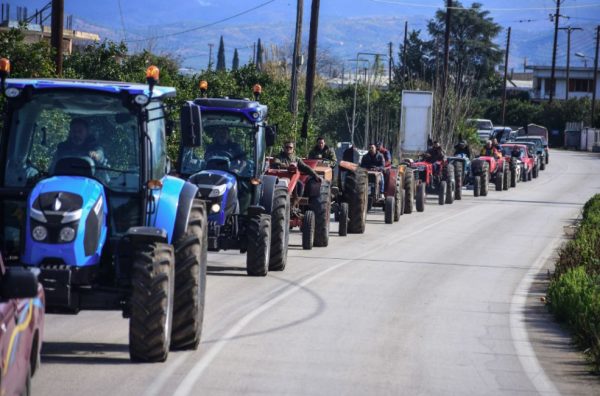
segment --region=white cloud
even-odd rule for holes
[[[211,2],[206,0],[197,0],[197,2],[200,6],[205,7],[211,6]]]

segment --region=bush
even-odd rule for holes
[[[600,195],[596,195],[585,204],[583,211],[583,218],[573,240],[569,241],[559,252],[559,257],[554,275],[547,294],[551,310],[559,321],[565,322],[572,331],[576,342],[579,346],[585,349],[596,370],[600,372]]]

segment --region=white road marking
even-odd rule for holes
[[[512,299],[510,309],[510,322],[511,336],[513,344],[525,373],[536,389],[542,395],[561,395],[556,387],[546,374],[540,364],[529,340],[525,318],[525,314],[527,299],[531,285],[543,266],[546,259],[546,253],[551,252],[558,244],[560,238],[556,236],[547,246],[545,250],[523,278],[519,284]]]
[[[258,307],[237,321],[232,327],[220,340],[214,343],[212,347],[205,352],[188,373],[172,395],[176,396],[185,396],[193,394],[195,384],[224,347],[226,346],[227,342],[235,337],[254,319],[258,316],[286,298],[299,291],[323,276],[335,270],[370,254],[370,251],[360,257],[347,260],[326,269],[308,278]],[[445,216],[442,220],[428,225],[418,230],[394,240],[394,243],[411,237],[427,230],[451,219],[463,215],[475,207],[470,207],[451,216]]]

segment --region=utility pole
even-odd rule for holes
[[[309,119],[313,109],[313,94],[316,71],[317,40],[318,34],[319,11],[320,7],[320,0],[312,0],[308,51],[307,72],[305,94],[305,98],[306,106],[301,133],[301,136],[306,139],[308,136],[308,127]]]
[[[405,21],[404,35],[402,60],[403,64],[402,71],[403,76],[403,81],[405,81],[407,77],[408,73],[407,60],[407,39],[408,21]]]
[[[211,70],[212,68],[212,63],[213,65],[212,58],[212,51],[214,44],[210,43],[208,44],[209,48],[209,57],[208,66],[208,70]]]
[[[452,0],[447,0],[446,17],[445,22],[446,26],[445,27],[444,50],[444,65],[443,76],[442,97],[444,97],[447,87],[448,76],[449,62],[449,47],[451,22]]]
[[[289,105],[290,111],[294,116],[294,136],[296,129],[296,118],[298,110],[298,76],[300,72],[301,60],[301,40],[302,30],[303,8],[303,4],[304,0],[297,0],[297,13],[295,35],[292,64],[291,88]]]
[[[592,96],[591,111],[591,119],[590,126],[594,127],[594,122],[596,94],[597,86],[598,62],[599,53],[600,39],[600,24],[598,27],[597,25],[596,40],[595,56],[594,65],[593,88]]]
[[[64,0],[52,0],[51,34],[51,45],[56,52],[55,56],[56,74],[61,77],[63,68],[63,36],[64,4]]]
[[[507,74],[509,55],[510,43],[511,31],[511,27],[508,27],[506,48],[505,57],[503,87],[502,110],[502,124],[504,127],[505,123],[506,103],[506,94]]]
[[[570,27],[559,28],[559,30],[566,30],[567,32],[567,52],[566,75],[566,87],[565,100],[569,100],[569,92],[570,70],[570,58],[571,36],[571,32],[577,30],[583,30],[582,28],[574,27],[568,26]]]
[[[560,14],[560,4],[561,0],[556,0],[556,12],[554,16],[555,27],[554,32],[554,37],[552,59],[550,85],[549,102],[551,103],[553,99],[555,87],[555,71],[556,61],[557,41],[558,29]]]
[[[388,89],[391,85],[392,79],[393,56],[393,43],[391,42],[388,43],[389,47],[388,66]]]

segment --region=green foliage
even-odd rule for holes
[[[0,56],[7,58],[11,61],[11,77],[17,78],[22,77],[30,78],[43,77],[51,77],[55,76],[55,66],[53,56],[53,51],[46,41],[42,41],[34,43],[26,43],[24,39],[23,28],[18,28],[0,32]]]
[[[573,331],[576,340],[581,347],[587,349],[596,370],[600,370],[600,193],[588,201],[584,207],[582,221],[573,239],[560,249],[556,269],[548,293],[551,309],[556,315],[558,320],[566,322]]]

